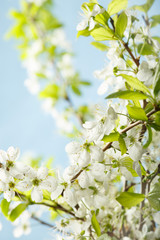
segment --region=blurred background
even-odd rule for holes
[[[19,147],[22,155],[27,152],[33,152],[37,156],[41,156],[45,159],[53,155],[54,159],[54,166],[59,166],[66,167],[68,164],[68,159],[65,153],[64,148],[69,139],[60,134],[54,123],[54,122],[50,115],[45,114],[41,107],[41,104],[37,97],[30,94],[24,85],[24,81],[27,76],[26,70],[22,67],[19,55],[19,51],[15,48],[16,43],[13,39],[7,40],[5,38],[5,34],[11,27],[13,22],[8,13],[12,9],[19,9],[20,5],[18,0],[6,0],[1,2],[0,17],[0,100],[0,149],[7,150],[9,146]],[[99,51],[90,45],[91,39],[82,37],[78,39],[76,37],[76,26],[79,22],[81,18],[79,14],[81,5],[84,1],[80,0],[77,1],[73,0],[55,0],[54,12],[58,18],[65,26],[65,30],[68,40],[71,42],[73,51],[75,54],[74,65],[84,79],[92,81],[92,86],[83,90],[84,94],[83,103],[97,103],[104,102],[104,96],[97,96],[97,88],[101,83],[93,77],[93,71],[104,67],[105,53]],[[33,222],[32,234],[19,238],[23,240],[40,239],[38,240],[54,239],[53,232],[45,227]],[[0,218],[3,228],[0,232],[0,240],[13,240],[14,238],[12,232],[13,227],[11,225],[1,214]],[[159,0],[156,0],[151,10],[151,14],[159,14],[160,7],[159,4]],[[100,0],[99,3],[106,8],[110,0]],[[146,1],[130,0],[130,5],[135,4],[142,4]],[[74,101],[80,101],[77,96]]]

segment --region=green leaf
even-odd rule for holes
[[[127,208],[132,208],[130,207],[135,206],[141,202],[145,199],[145,195],[143,194],[134,193],[130,192],[122,192],[116,199],[121,205]]]
[[[116,98],[131,100],[140,100],[147,99],[147,95],[144,94],[140,92],[136,91],[133,91],[128,90],[124,91],[119,91],[111,94],[106,97],[105,99]]]
[[[60,89],[58,85],[54,84],[51,84],[47,85],[43,91],[41,91],[39,96],[42,98],[53,98],[54,100],[58,100],[59,96],[59,91]]]
[[[149,93],[150,95],[150,92],[148,88],[140,81],[136,78],[129,75],[124,74],[121,74],[117,76],[122,76],[130,86],[134,89],[141,91],[145,93]]]
[[[105,26],[108,26],[108,20],[110,16],[109,15],[106,11],[104,13],[96,15],[94,19],[96,22]]]
[[[160,15],[155,15],[151,17],[152,21],[151,22],[151,27],[154,27],[158,25],[159,23],[160,25]]]
[[[139,44],[137,49],[139,54],[142,55],[156,55],[154,48],[151,44],[145,43],[141,44]]]
[[[81,85],[90,86],[91,84],[91,82],[85,81],[81,81],[79,82]]]
[[[78,39],[79,37],[80,36],[85,36],[86,37],[90,36],[90,31],[88,30],[88,26],[86,29],[79,31],[78,30],[77,37]]]
[[[136,5],[132,7],[133,9],[145,12],[146,14],[152,6],[154,2],[154,0],[147,0],[147,2],[145,4],[141,5]]]
[[[107,28],[100,27],[98,28],[97,28],[91,31],[91,35],[95,40],[96,41],[100,41],[113,40],[117,40],[117,39],[114,34],[114,32],[110,29],[106,27]]]
[[[160,43],[160,37],[156,36],[151,37]]]
[[[127,151],[126,145],[124,140],[122,136],[120,135],[118,139],[119,143],[119,146],[121,151],[121,155],[125,154]]]
[[[5,217],[9,216],[8,215],[9,208],[10,202],[9,202],[5,199],[4,198],[1,202],[1,210]]]
[[[125,157],[121,159],[120,162],[121,166],[126,167],[129,172],[131,172],[132,176],[134,177],[138,177],[138,175],[134,169],[133,168],[133,163],[134,161],[129,157]]]
[[[147,121],[148,119],[144,110],[141,108],[135,106],[131,106],[127,105],[127,109],[129,114],[131,117],[132,118],[138,120],[142,120]]]
[[[104,136],[102,140],[103,141],[106,143],[107,142],[109,142],[118,141],[120,134],[117,132],[113,133],[108,134],[110,135],[104,135]]]
[[[154,123],[150,123],[150,126],[157,131],[160,131],[160,126]]]
[[[117,13],[122,10],[126,9],[128,4],[128,0],[120,0],[122,1],[116,0],[112,0],[109,4],[108,6],[108,10],[107,10],[110,16],[116,13]]]
[[[100,226],[96,218],[96,214],[94,212],[91,219],[91,221],[92,225],[98,237],[101,235],[101,231]]]
[[[159,94],[160,88],[160,63],[158,64],[157,65],[156,70],[153,83],[153,91],[155,96],[157,96]]]
[[[29,205],[25,203],[20,203],[18,206],[11,211],[9,218],[11,221],[15,221],[22,213],[27,207]]]
[[[106,51],[110,48],[104,44],[99,42],[94,41],[90,43],[92,44],[92,45],[98,49],[102,51]]]
[[[73,91],[76,95],[81,96],[81,92],[79,88],[77,87],[79,86],[73,85],[71,86]]]
[[[143,146],[143,148],[147,148],[150,144],[152,141],[152,130],[150,126],[148,124],[147,126],[147,130],[148,138],[146,142]]]
[[[127,26],[128,18],[127,16],[123,11],[118,18],[117,22],[116,23],[115,31],[117,35],[121,38],[123,38],[123,35],[125,30]]]
[[[148,197],[147,197],[149,202],[151,206],[152,207],[158,211],[160,211],[160,183],[156,183],[154,186],[153,190],[150,192]]]

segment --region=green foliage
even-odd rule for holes
[[[136,90],[142,91],[144,93],[149,93],[150,95],[150,92],[148,88],[141,82],[136,78],[129,75],[123,74],[118,75],[121,76],[122,76],[131,87]]]
[[[58,85],[54,84],[50,84],[46,86],[44,90],[40,92],[40,97],[43,98],[52,98],[56,101],[58,100],[60,91],[60,87]]]
[[[88,29],[90,28],[87,27],[86,29],[79,31],[78,30],[77,37],[78,38],[80,36],[85,36],[86,37],[90,36],[90,31]]]
[[[147,140],[145,144],[144,143],[143,148],[147,148],[150,144],[152,141],[152,130],[150,126],[148,124],[147,127]]]
[[[158,25],[159,23],[160,25],[160,15],[155,15],[151,17],[151,27],[154,27]]]
[[[12,210],[9,216],[10,221],[15,221],[22,213],[28,206],[28,204],[26,203],[20,203],[19,205]]]
[[[120,160],[120,165],[127,168],[128,171],[131,172],[132,176],[134,177],[138,177],[138,175],[134,169],[133,168],[133,163],[134,161],[129,157],[125,157]]]
[[[155,52],[153,45],[149,44],[146,42],[142,43],[144,44],[139,44],[137,49],[139,54],[142,55],[156,55]]]
[[[131,118],[138,120],[140,120],[147,121],[148,119],[145,112],[142,108],[135,106],[131,106],[127,105],[127,109],[129,114]]]
[[[125,141],[121,135],[120,135],[118,139],[119,145],[121,151],[121,155],[125,154],[127,151],[127,150],[126,146]]]
[[[102,140],[103,141],[106,143],[109,142],[118,141],[120,134],[117,132],[113,132],[115,133],[111,133],[108,135],[104,135],[104,136]]]
[[[147,198],[152,208],[157,209],[155,210],[160,211],[160,183],[156,183],[154,186],[153,190],[150,192]]]
[[[116,13],[117,13],[122,10],[126,9],[126,8],[128,4],[128,0],[120,0],[122,1],[117,0],[113,0],[109,3],[108,8],[108,10],[107,10],[110,16]]]
[[[106,12],[104,12],[101,14],[96,15],[94,19],[97,23],[101,24],[106,27],[108,26],[108,20],[110,16],[109,16],[108,12],[104,11]]]
[[[152,6],[155,0],[147,0],[145,4],[141,5],[136,5],[132,7],[133,9],[145,12],[146,14]]]
[[[92,44],[92,45],[98,49],[102,51],[106,51],[110,48],[104,44],[99,42],[94,41],[90,43]]]
[[[123,11],[118,18],[117,23],[116,21],[115,32],[120,38],[120,39],[124,37],[123,36],[125,30],[127,26],[128,18],[127,16]]]
[[[10,204],[10,202],[9,202],[5,199],[4,198],[1,202],[1,210],[5,217],[8,217],[9,208]]]
[[[145,195],[143,194],[134,193],[130,192],[122,192],[116,199],[121,205],[127,208],[131,208],[131,207],[135,206],[141,202],[145,199]]]
[[[147,95],[137,91],[133,91],[128,90],[124,91],[119,91],[111,94],[106,97],[106,99],[117,98],[129,100],[140,100],[147,99]]]
[[[159,94],[160,88],[160,61],[157,65],[155,74],[153,84],[153,91],[155,96],[157,96]]]
[[[98,27],[100,28],[97,28],[91,31],[91,35],[95,40],[96,41],[100,41],[113,40],[117,40],[117,36],[116,38],[115,35],[113,31],[109,28],[108,27],[104,28],[102,27]]]
[[[91,221],[93,227],[98,237],[101,235],[101,231],[100,226],[97,220],[95,212],[94,212],[92,216]]]

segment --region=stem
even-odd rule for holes
[[[33,215],[30,217],[35,220],[41,224],[51,228],[55,230],[57,229],[55,226],[49,223],[44,221]]]
[[[125,43],[123,40],[121,41],[126,50],[129,54],[133,60],[137,67],[139,67],[139,58],[135,58],[131,50],[128,45],[128,43]]]

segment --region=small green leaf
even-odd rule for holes
[[[123,11],[118,18],[117,22],[116,23],[115,31],[117,35],[121,38],[123,38],[123,35],[125,30],[127,26],[128,18],[127,16]]]
[[[120,162],[121,166],[126,167],[129,172],[131,172],[132,176],[134,177],[138,177],[138,175],[134,169],[133,168],[133,163],[134,161],[129,157],[125,157],[121,159]]]
[[[110,16],[116,13],[117,13],[122,10],[126,9],[128,4],[128,0],[120,0],[122,1],[116,0],[112,0],[109,4],[108,6],[108,10],[107,10]]]
[[[110,48],[104,44],[99,42],[94,41],[90,43],[92,44],[92,45],[98,49],[102,51],[106,51]]]
[[[96,41],[100,41],[113,40],[117,40],[117,38],[115,36],[113,31],[107,27],[106,28],[100,27],[98,28],[97,28],[91,31],[91,35],[95,40]]]
[[[111,94],[106,97],[105,99],[116,98],[131,100],[140,100],[147,99],[147,95],[144,94],[140,92],[136,91],[133,91],[128,90],[124,91],[119,91]]]
[[[108,20],[110,16],[109,15],[106,11],[104,13],[96,15],[94,19],[96,22],[105,26],[108,26]]]
[[[42,98],[53,98],[54,100],[58,100],[59,96],[59,92],[60,88],[58,85],[54,84],[51,84],[47,85],[43,91],[41,91],[39,96]]]
[[[147,148],[150,144],[152,141],[152,130],[150,126],[148,124],[147,126],[147,130],[148,138],[146,142],[143,146],[143,148]]]
[[[8,215],[9,208],[10,202],[9,202],[5,199],[4,198],[1,202],[1,210],[5,217],[9,216]]]
[[[151,206],[152,207],[158,211],[160,211],[160,183],[156,183],[154,186],[153,190],[150,192],[148,197],[147,197],[149,202]]]
[[[120,134],[117,132],[113,133],[108,134],[110,135],[104,135],[104,136],[102,140],[103,141],[106,143],[107,142],[109,142],[118,141]]]
[[[160,25],[160,15],[155,15],[151,17],[152,21],[151,22],[151,27],[154,27],[158,25],[159,23]]]
[[[156,54],[154,48],[151,44],[145,43],[141,44],[139,44],[137,49],[139,54],[142,55],[155,55]]]
[[[121,205],[127,208],[132,208],[130,207],[135,206],[141,202],[145,199],[145,195],[143,194],[134,193],[130,192],[122,192],[116,199]]]
[[[91,219],[91,221],[92,225],[98,237],[101,236],[101,231],[100,226],[96,218],[96,214],[94,212]]]
[[[90,31],[88,30],[88,26],[86,29],[79,31],[78,30],[77,37],[78,39],[79,37],[80,36],[85,36],[86,37],[90,36]]]
[[[153,88],[154,94],[156,97],[159,93],[160,89],[160,63],[158,64],[157,65],[156,70],[153,83]]]
[[[149,93],[150,95],[150,92],[148,88],[141,82],[136,78],[129,75],[124,74],[121,74],[117,76],[122,76],[132,88],[143,92],[145,93]]]
[[[119,143],[119,146],[121,151],[121,155],[125,154],[127,151],[126,145],[124,140],[122,136],[120,135],[118,139]]]
[[[29,205],[25,203],[20,203],[18,206],[11,211],[9,218],[11,221],[15,221],[22,213],[27,207]]]
[[[133,9],[145,12],[146,14],[152,6],[155,0],[147,0],[147,2],[145,4],[141,5],[136,5],[132,7]]]
[[[148,119],[144,110],[141,108],[135,106],[131,106],[127,105],[127,109],[129,114],[131,117],[132,118],[138,120],[142,120],[147,121]]]

